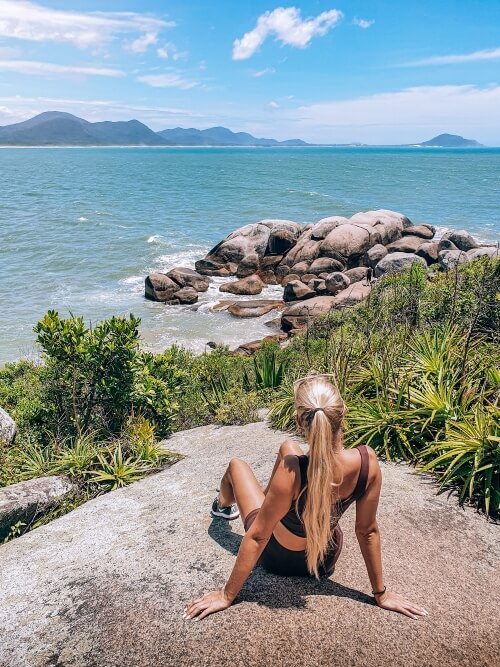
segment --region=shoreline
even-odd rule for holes
[[[327,148],[344,149],[381,149],[404,150],[429,150],[454,151],[460,151],[464,150],[468,152],[479,151],[500,150],[500,146],[485,146],[469,147],[424,146],[416,144],[410,145],[372,145],[350,144],[311,144],[306,146],[296,145],[285,146],[281,145],[272,146],[258,145],[184,145],[180,144],[176,145],[133,145],[129,144],[121,145],[112,145],[0,145],[0,149],[100,149],[119,148],[121,149],[128,148],[161,149],[183,149],[187,148],[192,149],[232,149],[236,148],[241,149],[323,149]]]

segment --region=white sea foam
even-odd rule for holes
[[[119,284],[124,285],[130,285],[135,286],[140,284],[141,286],[143,285],[145,276],[139,275],[133,275],[119,280]]]
[[[84,222],[88,221],[88,218],[83,216],[79,217],[78,221],[80,222]]]

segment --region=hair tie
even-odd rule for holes
[[[312,411],[312,415],[314,418],[314,415],[319,411],[323,411],[324,413],[324,408],[320,407],[316,408]]]

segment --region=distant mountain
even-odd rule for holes
[[[483,145],[473,139],[466,139],[458,135],[446,134],[446,133],[437,136],[427,141],[418,144],[419,146],[434,147],[480,147]]]
[[[216,127],[205,130],[176,128],[156,133],[138,120],[113,122],[107,121],[93,123],[64,112],[51,111],[40,114],[26,121],[6,126],[0,127],[0,145],[8,146],[160,146],[186,145],[191,146],[307,146],[305,142],[297,139],[280,142],[273,139],[258,139],[245,132],[235,133],[225,127]]]
[[[105,146],[132,145],[161,146],[170,145],[169,141],[165,139],[137,120],[114,122],[108,121],[92,123],[68,113],[53,111],[49,111],[38,115],[26,121],[11,125],[0,127],[0,145],[23,146]]]
[[[167,129],[159,132],[158,134],[165,139],[177,145],[192,146],[307,146],[307,143],[299,139],[293,139],[280,142],[273,139],[261,138],[257,138],[245,132],[234,132],[224,127],[215,127],[203,130],[192,128],[185,129],[179,127],[172,129]]]

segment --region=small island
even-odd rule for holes
[[[467,139],[459,135],[443,133],[443,134],[438,135],[431,139],[416,145],[426,147],[455,148],[481,147],[484,145],[472,139]]]

